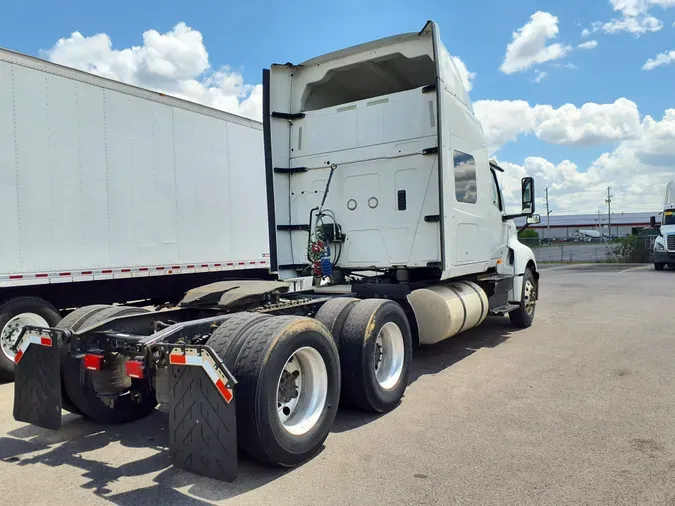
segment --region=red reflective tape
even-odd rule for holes
[[[123,269],[121,269],[122,274],[123,273],[126,273],[131,272],[131,269],[127,268]]]
[[[232,392],[228,389],[221,379],[218,379],[216,383],[215,382],[216,386],[225,399],[227,403],[231,402],[233,396]]]
[[[58,276],[69,276],[73,275],[69,272],[62,272],[58,274],[60,275]]]
[[[187,265],[187,268],[195,268],[195,265]]]
[[[219,263],[215,264],[214,263],[214,267],[221,267],[221,264]]]
[[[139,361],[127,361],[125,365],[126,371],[127,376],[134,378],[141,379],[144,377],[144,366],[143,362]]]
[[[227,266],[234,266],[234,263],[233,262],[229,262],[228,261]]]
[[[262,264],[266,264],[266,260],[261,260],[260,263]]]
[[[15,356],[15,360],[14,358],[15,364],[18,364],[20,361],[23,355],[23,351],[22,350],[18,350]]]
[[[111,274],[113,272],[112,269],[108,269],[100,271],[104,274]]]
[[[180,269],[180,266],[172,266],[172,269]]]
[[[158,266],[160,267],[156,267],[156,270],[162,270],[166,269],[162,266]]]
[[[146,267],[143,267],[139,268],[139,271],[148,271],[148,268]]]
[[[23,277],[23,275],[10,275],[9,279],[11,280],[14,279],[22,279]]]
[[[40,338],[40,343],[42,346],[51,347],[52,345],[52,339],[49,337],[44,336]]]
[[[186,356],[184,355],[170,355],[170,363],[173,364],[182,364],[182,365],[186,364]]]
[[[241,265],[245,265],[245,262],[240,262],[237,264]]]
[[[41,278],[48,277],[48,274],[46,273],[42,273],[40,274],[36,274],[36,276],[37,278]]]
[[[92,273],[92,271],[83,271],[82,270],[81,275],[91,275]]]
[[[257,263],[254,261],[250,261],[249,264],[254,265]]]
[[[201,267],[203,268],[207,268],[208,266],[208,264],[202,264]]]

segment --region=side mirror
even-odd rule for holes
[[[531,214],[533,215],[527,217],[526,220],[527,224],[530,225],[538,224],[541,222],[541,218],[539,214]]]
[[[521,179],[522,197],[522,213],[527,215],[531,215],[535,212],[534,191],[534,179],[531,177],[526,177]]]
[[[656,220],[655,216],[651,216],[650,219],[650,226],[655,229],[659,229],[660,228],[660,224],[656,222]]]

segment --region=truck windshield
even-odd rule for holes
[[[663,214],[663,224],[666,225],[675,225],[675,209],[668,209],[670,210],[665,210]]]

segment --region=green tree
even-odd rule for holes
[[[538,239],[539,235],[537,231],[531,228],[526,228],[526,229],[521,232],[520,231],[519,237],[525,239]]]

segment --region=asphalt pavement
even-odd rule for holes
[[[243,461],[238,480],[230,484],[202,478],[172,467],[167,450],[166,415],[158,411],[147,419],[121,427],[101,427],[73,415],[66,415],[62,431],[52,432],[12,421],[12,384],[0,385],[0,487],[6,504],[111,504],[140,506],[154,504],[312,505],[545,504],[673,504],[675,500],[675,342],[671,317],[675,271],[656,272],[648,265],[542,266],[539,301],[534,326],[523,331],[511,328],[507,318],[491,319],[481,327],[417,353],[409,388],[400,406],[385,416],[372,416],[353,411],[342,411],[322,451],[312,460],[293,470],[278,470]]]

